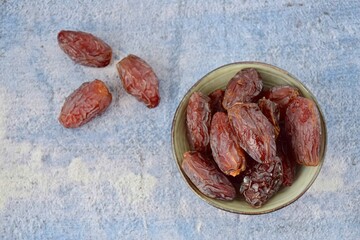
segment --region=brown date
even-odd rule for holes
[[[320,162],[320,139],[321,133],[320,118],[318,110],[315,104],[312,100],[306,98],[300,97],[296,97],[289,105],[286,111],[285,120],[285,130],[288,137],[290,138],[292,150],[294,154],[294,157],[297,163],[307,166],[317,166]]]
[[[283,170],[283,186],[291,186],[294,181],[296,170],[296,163],[293,156],[291,149],[289,149],[289,142],[284,130],[282,130],[277,140],[277,156],[281,159]],[[281,126],[282,129],[285,129],[284,126]]]
[[[134,55],[128,55],[116,64],[118,72],[122,82],[123,86],[127,93],[135,97],[139,101],[143,102],[149,108],[154,108],[158,105],[160,101],[159,88],[159,82],[157,77],[152,68],[142,59]]]
[[[212,152],[213,157],[218,166],[222,172],[228,175],[235,176],[246,169],[246,158],[244,150],[240,147],[234,134],[231,128],[228,118],[226,114],[222,112],[216,112],[212,119],[210,131],[210,144]]]
[[[299,91],[295,87],[287,86],[276,86],[264,92],[265,98],[266,98],[274,102],[278,105],[280,112],[280,119],[283,120],[285,116],[286,109],[292,100],[299,96]]]
[[[208,159],[200,153],[195,151],[185,152],[183,156],[183,161],[181,166],[183,170],[187,176],[196,187],[205,195],[212,198],[223,200],[233,200],[236,195],[236,191],[232,184],[222,172],[216,168],[215,164],[214,164]]]
[[[59,121],[64,127],[69,128],[74,128],[79,127],[88,122],[96,116],[100,114],[106,110],[110,104],[112,100],[112,96],[105,84],[105,83],[100,80],[95,80],[93,81],[84,83],[69,96],[67,97],[63,106],[59,117]]]
[[[210,137],[209,135],[211,120],[210,98],[200,92],[194,92],[190,97],[187,108],[186,115],[186,120],[188,137],[191,147],[195,150],[201,152],[205,152],[209,150],[209,145]]]
[[[263,98],[258,101],[258,103],[259,107],[262,113],[264,114],[274,127],[275,133],[275,137],[277,138],[280,132],[280,128],[279,124],[280,114],[277,104],[267,99]]]
[[[78,31],[71,31],[63,30],[59,32],[57,37],[60,48],[75,62],[82,65],[92,67],[105,67],[110,63],[112,55],[112,51],[111,47],[102,40],[89,33]]]
[[[238,72],[229,82],[227,86],[224,94],[224,98],[222,104],[225,109],[229,108],[237,102],[250,102],[261,92],[263,85],[262,80],[260,76],[256,70],[252,68],[247,68],[249,69],[244,69]]]
[[[227,111],[223,108],[222,103],[224,95],[224,90],[220,89],[217,89],[208,95],[210,99],[210,104],[212,112],[212,116],[213,115],[217,112],[225,112]]]
[[[264,164],[258,163],[249,168],[245,171],[243,181],[240,187],[240,193],[244,195],[245,199],[252,207],[259,208],[271,198],[280,188],[282,184],[282,166],[281,161],[276,155],[270,164]]]
[[[255,160],[260,163],[270,163],[276,154],[276,150],[275,133],[274,127],[260,110],[259,106],[255,103],[237,103],[228,109],[228,114],[229,120],[234,132],[238,139],[240,146]]]

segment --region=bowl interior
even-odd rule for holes
[[[172,142],[173,152],[176,162],[181,173],[187,183],[194,192],[202,199],[208,203],[218,208],[235,213],[250,214],[258,214],[270,212],[279,209],[288,205],[296,200],[309,188],[316,178],[322,166],[325,154],[326,144],[326,128],[323,115],[315,98],[304,85],[303,85],[294,77],[285,71],[274,66],[262,63],[252,62],[241,62],[223,66],[211,72],[198,81],[186,94],[180,103],[175,114],[172,127]],[[270,87],[280,85],[289,85],[298,88],[303,96],[314,100],[319,110],[321,121],[321,135],[320,164],[315,167],[309,167],[301,166],[298,170],[292,187],[284,187],[265,204],[260,208],[256,209],[251,207],[239,194],[235,200],[231,201],[223,201],[209,198],[204,195],[194,186],[181,169],[181,165],[184,151],[185,152],[191,149],[187,139],[186,132],[186,109],[189,98],[193,92],[198,91],[208,94],[217,89],[225,89],[228,82],[238,71],[245,68],[255,68],[261,75],[265,87]]]

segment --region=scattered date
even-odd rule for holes
[[[123,86],[127,93],[135,97],[138,101],[142,102],[149,108],[153,108],[157,107],[160,101],[159,88],[159,83],[158,78],[149,64],[139,57],[134,55],[130,54],[117,63],[117,67],[118,73],[121,79]]]
[[[76,128],[81,126],[88,122],[92,119],[106,110],[110,104],[112,100],[112,96],[104,82],[97,79],[91,82],[86,82],[84,83],[70,95],[66,99],[61,111],[59,118],[59,122],[66,128]]]
[[[99,38],[89,33],[78,31],[63,30],[59,32],[57,37],[60,48],[75,62],[82,65],[92,67],[98,67],[98,68],[107,66],[110,63],[112,55],[112,51],[111,47]]]

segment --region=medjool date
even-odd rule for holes
[[[216,168],[216,166],[208,159],[200,153],[195,151],[185,152],[183,156],[183,161],[181,166],[183,170],[187,176],[196,187],[205,195],[212,198],[223,200],[233,200],[236,195],[236,191],[232,184],[222,172]]]
[[[210,134],[210,144],[213,158],[222,172],[228,175],[235,176],[246,169],[246,158],[244,150],[240,147],[230,125],[228,118],[226,114],[222,112],[217,112],[212,118]]]
[[[312,100],[306,98],[300,97],[296,97],[290,104],[286,110],[285,121],[285,130],[287,134],[291,141],[291,147],[293,151],[295,160],[300,164],[307,166],[317,166],[320,162],[320,139],[321,133],[320,118],[318,110],[315,104]]]
[[[237,103],[228,109],[228,116],[234,132],[236,135],[240,145],[254,160],[260,163],[270,163],[276,154],[276,150],[275,133],[274,127],[260,110],[260,109],[256,103]]]
[[[191,96],[188,103],[186,114],[186,121],[189,141],[193,149],[200,152],[204,152],[208,151],[209,147],[209,143],[210,139],[209,134],[211,119],[210,98],[200,92],[194,92]]]
[[[223,108],[228,109],[236,103],[239,102],[250,102],[261,92],[263,85],[262,80],[260,76],[256,70],[252,68],[248,68],[240,71],[230,80],[226,88],[223,101]]]
[[[267,99],[263,98],[258,101],[258,103],[259,107],[262,113],[264,114],[274,127],[275,133],[275,137],[277,138],[280,132],[280,128],[279,124],[280,114],[277,104]]]
[[[256,208],[260,207],[272,197],[280,188],[282,184],[282,167],[281,160],[277,157],[273,157],[271,164],[264,164],[258,163],[253,166],[245,171],[245,175],[242,183],[240,189],[240,193],[244,195],[246,201],[252,206]]]

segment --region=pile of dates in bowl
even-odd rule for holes
[[[259,214],[271,212],[287,206],[302,196],[310,187],[319,173],[325,156],[326,144],[326,128],[323,115],[315,98],[302,83],[286,71],[268,64],[255,62],[240,62],[226,65],[216,69],[203,77],[189,90],[180,103],[175,114],[172,127],[172,144],[174,156],[180,171],[190,188],[201,198],[213,206],[231,212],[245,214]]]

